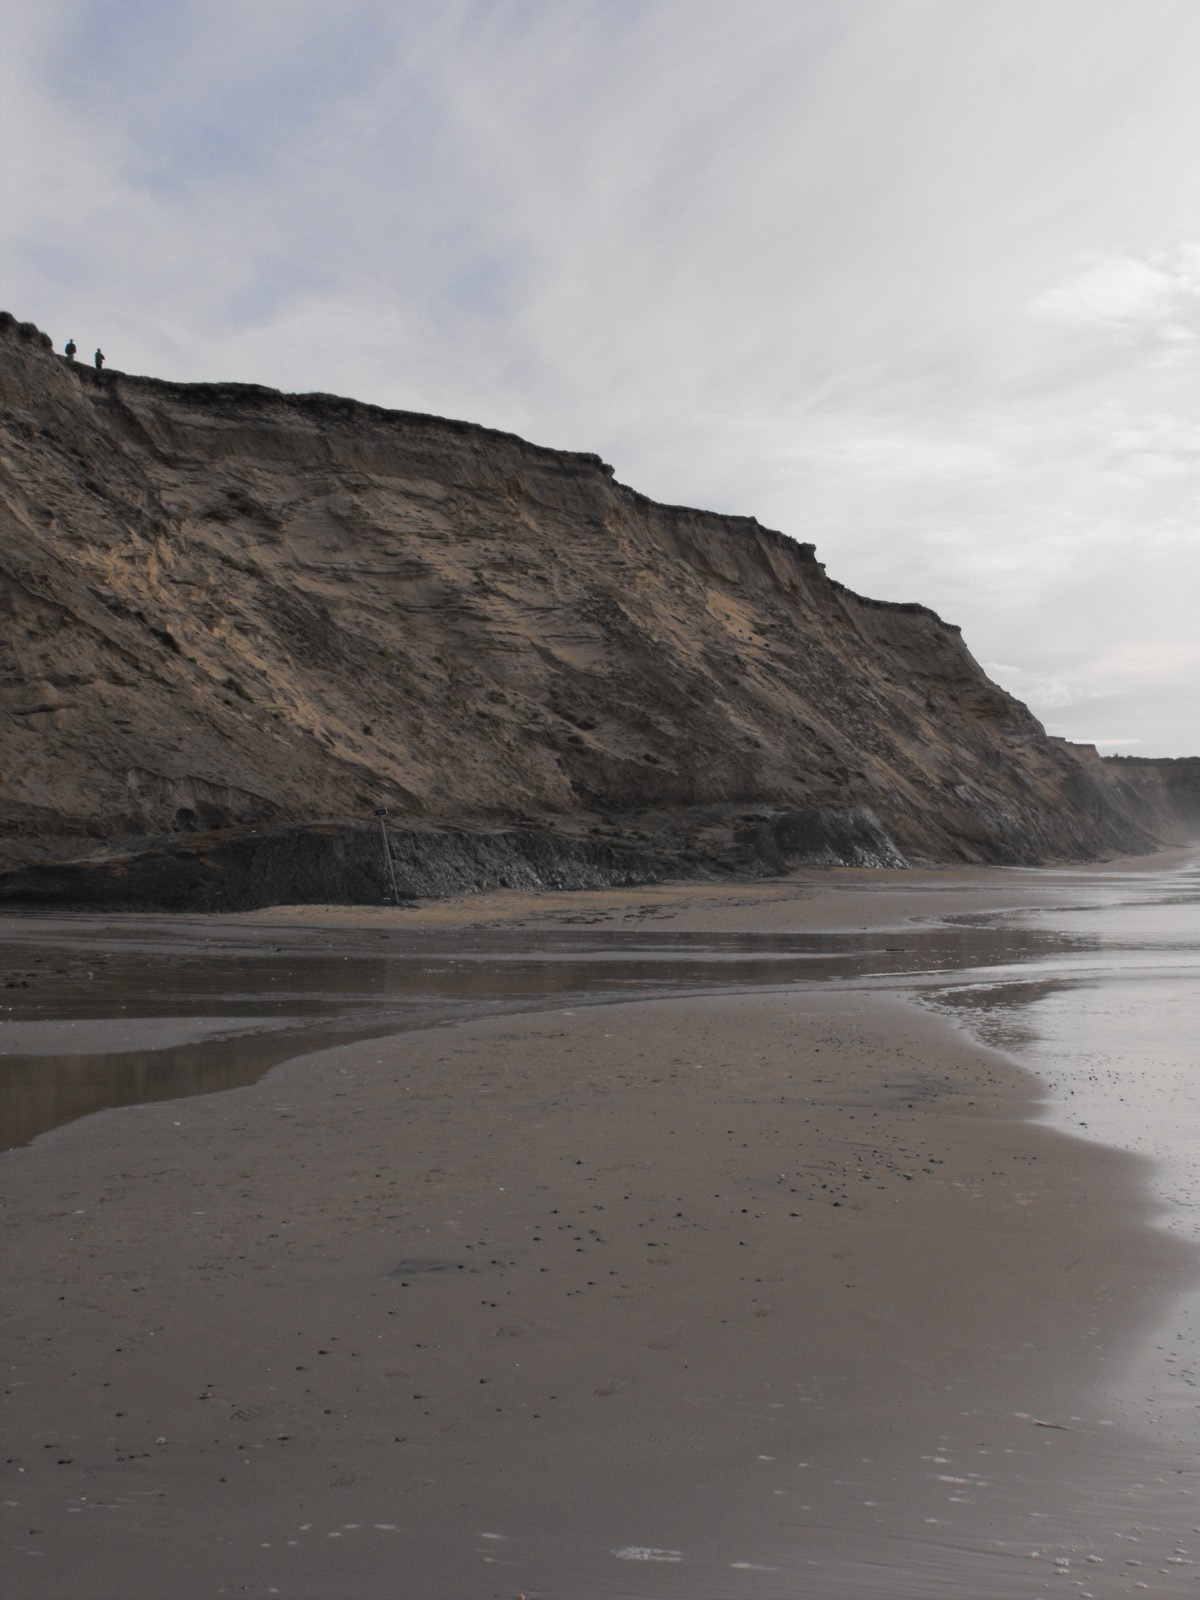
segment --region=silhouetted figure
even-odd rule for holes
[[[104,352],[98,348],[95,352],[94,359],[96,369],[99,370],[103,367],[105,359]]]
[[[64,347],[66,356],[69,360],[73,361],[77,352],[77,347],[73,339],[69,339]]]

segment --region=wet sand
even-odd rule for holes
[[[1155,1222],[1145,1162],[1037,1123],[1038,1086],[1012,1062],[896,994],[813,984],[514,1013],[353,1042],[293,1061],[236,1091],[106,1111],[2,1157],[7,1201],[5,1535],[8,1592],[17,1597],[171,1595],[559,1597],[1026,1597],[1196,1594],[1195,1452],[1125,1428],[1117,1408],[1147,1337],[1194,1274],[1194,1254]],[[624,896],[493,897],[419,912],[429,926],[532,926],[550,919],[671,917],[679,931],[884,926],[1029,896],[1021,875],[862,875],[734,892],[672,888]],[[238,940],[305,941],[315,929],[385,928],[402,914],[322,911],[207,920]]]

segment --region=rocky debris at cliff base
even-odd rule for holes
[[[796,865],[904,868],[910,865],[869,807],[858,807],[842,810],[819,808],[786,811],[755,826],[745,839],[748,860],[766,870],[785,871]]]
[[[722,849],[711,835],[707,851],[699,854],[686,839],[659,837],[625,844],[543,827],[488,829],[388,827],[387,835],[397,895],[402,903],[505,888],[530,891],[634,886],[678,878],[780,875],[796,865],[906,867],[905,859],[869,810],[789,812],[726,830]],[[379,904],[393,899],[392,881],[378,828],[364,823],[328,822],[315,824],[183,834],[149,849],[67,862],[42,863],[0,873],[0,906],[215,912],[246,911],[279,904]]]

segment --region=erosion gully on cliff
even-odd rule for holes
[[[387,885],[370,814],[386,804],[414,894],[477,881],[631,881],[679,870],[779,870],[794,859],[897,864],[905,859],[1033,862],[1147,849],[1185,837],[1196,821],[1199,762],[1105,763],[1094,750],[1048,737],[1029,710],[986,678],[955,628],[921,605],[868,601],[828,577],[813,548],[744,518],[657,504],[619,483],[599,457],[551,450],[474,424],[386,410],[322,394],[294,396],[251,385],[170,383],[66,362],[34,326],[0,313],[0,395],[4,434],[0,718],[3,746],[2,898],[228,905],[276,899],[378,899]]]

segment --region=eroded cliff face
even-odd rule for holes
[[[179,385],[72,366],[9,320],[0,329],[0,397],[6,441],[1,558],[0,723],[4,746],[3,861],[51,860],[181,831],[364,816],[381,803],[405,821],[498,824],[535,820],[629,842],[672,833],[695,848],[789,808],[871,808],[909,857],[1029,861],[1152,847],[1164,819],[1141,816],[1094,753],[1048,739],[1027,709],[987,679],[954,629],[922,606],[872,603],[829,579],[812,549],[746,519],[658,505],[619,483],[598,457],[552,451],[470,424],[240,385]]]

